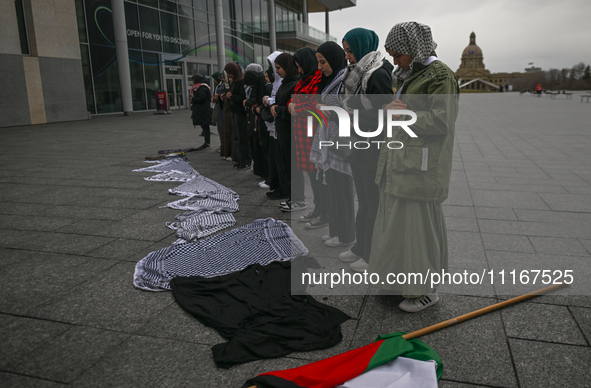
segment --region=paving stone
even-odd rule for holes
[[[32,350],[41,346],[63,333],[71,329],[71,325],[61,323],[2,314],[0,314],[0,341],[3,345],[0,348],[0,368],[5,369],[12,362],[19,361],[28,355]]]
[[[591,348],[541,342],[510,339],[509,342],[521,388],[554,387],[578,387],[587,386],[591,378]]]
[[[35,317],[89,326],[97,328],[127,332],[134,332],[143,326],[173,302],[171,292],[150,292],[137,289],[133,286],[132,281],[135,266],[131,263],[123,262],[107,270],[94,276],[92,280],[79,285],[43,304],[33,309],[29,309],[28,314]]]
[[[485,250],[492,250],[516,252],[522,252],[535,253],[536,251],[527,236],[523,236],[496,234],[490,234],[482,233],[482,239]]]
[[[36,253],[36,254],[4,268],[0,277],[0,310],[4,312],[17,313],[22,313],[52,298],[57,294],[64,292],[81,283],[93,278],[94,274],[100,273],[114,265],[115,261],[100,259],[91,259],[79,256],[44,253]]]
[[[122,343],[130,335],[111,331],[107,331],[79,326],[75,326],[41,346],[32,349],[21,359],[13,361],[6,366],[6,370],[18,373],[66,383],[70,382],[104,356],[112,349]]]
[[[574,318],[582,333],[585,338],[588,345],[591,343],[591,308],[572,307],[572,306],[568,308],[572,313]]]
[[[254,376],[258,363],[249,363],[228,369],[222,369],[214,366],[210,348],[203,345],[157,338],[134,336],[96,363],[74,382],[73,386],[84,387],[97,387],[112,386],[116,387],[131,386],[210,386],[214,384],[219,387],[238,387],[250,376]]]
[[[540,237],[531,237],[529,238],[537,253],[548,254],[582,256],[589,256],[589,251],[575,239],[558,238]]]
[[[479,220],[482,219],[507,220],[517,220],[515,213],[513,209],[499,208],[475,207],[476,216]]]
[[[137,261],[138,254],[148,248],[154,245],[154,242],[150,241],[126,239],[117,239],[97,249],[86,254],[88,256],[117,260],[121,260]],[[128,259],[133,258],[133,260]]]
[[[567,307],[561,306],[526,303],[521,303],[505,308],[501,312],[507,335],[512,338],[526,339],[575,345],[587,345],[585,339],[579,330],[576,323]]]
[[[445,218],[447,230],[450,231],[478,232],[478,226],[477,222],[475,218],[455,217],[446,217]]]
[[[475,206],[482,207],[520,208],[525,209],[541,209],[545,210],[549,209],[547,205],[542,200],[538,194],[532,193],[513,191],[493,191],[471,190],[471,193]]]
[[[2,386],[5,388],[54,388],[63,387],[67,386],[67,385],[50,381],[5,372],[0,372],[0,381],[2,381]]]
[[[475,218],[474,207],[468,206],[457,206],[449,205],[451,206],[444,205],[443,208],[445,217],[460,217]]]
[[[2,242],[5,247],[20,249],[26,249],[35,251],[46,252],[61,253],[77,255],[83,255],[113,241],[115,238],[86,235],[71,234],[63,233],[39,232],[31,232],[9,231],[9,238],[5,240],[3,237]],[[2,231],[3,236],[6,232]]]

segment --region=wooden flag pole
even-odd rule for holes
[[[407,334],[402,336],[404,339],[408,340],[430,333],[455,324],[502,308],[506,306],[511,305],[536,296],[548,293],[566,285],[567,284],[561,283],[562,284],[557,284],[535,291],[486,307],[445,321]]]

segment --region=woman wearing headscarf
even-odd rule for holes
[[[222,86],[218,89],[220,93],[219,98],[220,107],[222,109],[220,129],[220,156],[228,161],[232,161],[231,154],[232,156],[232,125],[231,102],[230,100],[226,98],[226,94],[229,90],[230,87],[226,71],[222,71],[220,74],[220,84]]]
[[[362,28],[355,28],[346,33],[342,42],[349,64],[343,76],[342,85],[340,92],[343,98],[342,102],[348,111],[358,109],[360,126],[369,131],[374,131],[378,126],[376,111],[391,101],[393,95],[391,74],[393,67],[381,52],[377,51],[379,40],[377,34],[373,31]],[[355,226],[357,242],[351,249],[338,255],[342,261],[351,263],[350,268],[361,273],[366,269],[371,253],[373,228],[378,207],[379,191],[374,179],[380,150],[374,145],[367,149],[353,149],[349,158],[353,175],[358,202],[358,210],[356,215]],[[353,141],[379,141],[383,140],[383,135],[371,138],[360,137],[356,132],[352,131]],[[345,245],[337,241],[333,246]]]
[[[260,117],[260,110],[263,106],[263,98],[265,95],[265,88],[266,82],[262,71],[262,67],[258,65],[260,69],[246,71],[244,78],[245,85],[249,87],[250,91],[245,106],[249,113],[249,120],[253,120],[252,125],[252,130],[249,130],[249,145],[251,148],[251,152],[253,163],[253,173],[259,177],[266,178],[268,174],[266,151],[268,144],[268,132]]]
[[[269,198],[274,199],[289,198],[291,191],[291,141],[292,137],[291,124],[291,116],[287,106],[290,100],[294,90],[300,78],[297,68],[294,63],[292,55],[285,53],[281,53],[275,60],[275,68],[278,75],[283,78],[281,85],[277,91],[275,102],[271,107],[271,112],[275,119],[275,124],[277,135],[278,153],[276,162],[278,170],[279,184],[279,194]]]
[[[434,50],[437,46],[432,37],[431,30],[428,26],[415,22],[407,22],[394,25],[387,38],[385,47],[398,67],[394,74],[398,80],[396,99],[384,109],[409,109],[417,115],[417,121],[409,127],[418,137],[411,137],[403,128],[395,127],[389,140],[400,141],[405,145],[399,151],[382,148],[375,181],[380,187],[380,199],[378,215],[375,225],[371,260],[368,271],[380,274],[395,273],[439,273],[447,269],[448,259],[446,226],[441,203],[448,197],[455,127],[458,110],[459,86],[454,72],[437,58]],[[400,287],[405,299],[399,306],[404,311],[417,312],[438,302],[438,295],[429,286],[407,284]]]
[[[200,74],[194,74],[192,77],[193,85],[190,91],[191,97],[192,121],[194,126],[201,126],[204,139],[204,144],[197,148],[198,151],[211,148],[210,145],[210,127],[212,118],[211,103],[211,91],[204,76]]]
[[[216,72],[211,76],[214,80],[214,92],[212,98],[212,110],[213,108],[212,117],[212,123],[217,126],[217,130],[221,142],[221,131],[223,116],[221,104],[220,97],[225,91],[224,84],[221,79],[220,72]],[[221,144],[216,150],[216,152],[221,152]]]
[[[320,125],[316,132],[310,154],[311,161],[321,170],[322,176],[321,181],[319,173],[315,178],[311,176],[312,188],[318,186],[314,192],[315,197],[318,194],[323,200],[323,206],[315,219],[305,226],[309,229],[315,225],[329,222],[329,233],[323,237],[324,241],[349,243],[350,245],[355,239],[355,222],[353,184],[350,164],[345,160],[325,147],[320,148],[320,141],[330,141],[334,142],[338,140],[338,118],[329,111],[324,111],[325,116],[327,116],[328,126]],[[336,42],[327,42],[318,47],[316,55],[322,76],[318,89],[320,103],[323,105],[340,107],[339,92],[342,78],[346,68],[345,52]]]
[[[312,173],[314,170],[314,166],[309,160],[310,149],[313,137],[307,137],[307,122],[308,110],[312,109],[315,105],[310,99],[305,97],[298,99],[298,96],[311,95],[315,95],[317,91],[317,86],[320,81],[322,74],[318,68],[315,51],[308,47],[304,47],[296,51],[293,56],[293,61],[301,77],[295,87],[293,94],[294,97],[288,102],[288,111],[294,118],[292,122],[291,173],[291,197],[287,202],[280,205],[281,210],[285,212],[299,211],[306,209],[305,196],[304,194],[305,188],[304,172]]]
[[[269,134],[268,161],[269,173],[265,181],[270,190],[266,194],[269,199],[280,199],[285,197],[280,190],[278,167],[276,162],[278,157],[279,147],[277,143],[277,133],[274,119],[270,112],[272,106],[275,102],[277,92],[282,82],[283,78],[278,75],[275,66],[275,60],[282,52],[276,51],[267,56],[267,60],[269,67],[267,71],[271,85],[267,85],[266,94],[263,100],[267,116],[271,118],[271,121],[264,120]]]
[[[246,126],[246,111],[244,105],[246,98],[246,93],[244,83],[242,70],[238,64],[234,63],[228,63],[224,69],[228,76],[230,83],[230,89],[226,94],[227,100],[231,101],[232,121],[232,158],[236,166],[234,167],[238,170],[243,170],[250,169],[251,163],[250,151],[248,145]]]

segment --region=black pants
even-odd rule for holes
[[[338,237],[340,242],[348,243],[355,240],[356,232],[356,226],[354,213],[353,181],[350,176],[329,168],[326,172],[326,177],[328,189],[328,207],[329,235],[332,237]]]
[[[323,172],[319,170],[316,172],[308,172],[308,174],[313,194],[314,211],[314,215],[321,217],[321,219],[328,220],[328,186],[323,183],[325,177]]]
[[[210,131],[209,125],[201,125],[202,131],[204,138],[204,143],[209,145],[210,143],[211,132]]]
[[[371,251],[373,230],[379,204],[379,187],[375,183],[376,165],[372,163],[351,163],[351,167],[359,205],[356,217],[355,224],[357,242],[351,249],[352,252],[361,257],[368,263]]]
[[[251,159],[246,126],[246,115],[240,114],[232,113],[232,160],[237,163],[239,167],[249,166],[251,163]]]
[[[305,181],[303,172],[297,170],[297,156],[295,144],[296,141],[292,131],[291,135],[290,150],[290,166],[292,170],[291,173],[291,189],[290,198],[293,202],[297,202],[301,203],[305,202]]]
[[[290,127],[286,128],[276,128],[277,132],[277,139],[278,151],[276,155],[276,161],[278,173],[280,190],[284,195],[291,195],[291,136],[292,138]]]
[[[277,166],[277,153],[279,152],[277,139],[270,135],[269,135],[268,158],[268,170],[269,168],[268,176],[266,180],[267,184],[270,186],[270,190],[280,190],[279,178],[279,174]]]

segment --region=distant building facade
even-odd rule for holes
[[[152,110],[156,109],[155,90],[167,91],[169,108],[188,108],[188,91],[194,72],[210,76],[227,62],[234,61],[244,67],[252,62],[266,66],[266,58],[274,49],[291,53],[304,46],[315,48],[327,40],[337,40],[328,31],[328,12],[357,5],[355,0],[0,0],[0,23],[3,32],[0,36],[0,84],[4,92],[0,100],[6,113],[0,117],[0,127],[88,119],[88,115]],[[326,18],[326,32],[308,26],[308,13],[324,11]]]
[[[492,73],[485,68],[482,49],[476,43],[476,35],[473,31],[470,35],[469,45],[463,50],[460,65],[456,73],[457,76],[460,81],[460,89],[466,91],[499,91],[502,87],[505,91],[510,89],[513,79],[540,71],[541,69],[532,67],[524,70],[527,72],[510,72]]]

